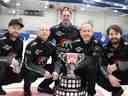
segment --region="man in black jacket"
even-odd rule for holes
[[[79,53],[83,53],[85,55],[85,59],[80,63],[75,71],[75,74],[81,77],[82,81],[82,87],[85,91],[87,88],[88,96],[94,96],[96,92],[95,93],[95,88],[97,73],[96,75],[97,71],[97,66],[100,62],[99,61],[102,54],[101,55],[102,49],[102,48],[98,41],[94,38],[93,34],[94,30],[93,24],[86,22],[88,23],[83,23],[80,28],[80,39],[78,39],[74,41],[73,40],[72,46],[72,50],[73,48],[72,52]]]
[[[14,64],[13,66],[14,62],[16,64],[20,64],[20,62],[22,58],[22,55],[23,43],[21,39],[20,41],[19,34],[21,31],[21,29],[25,26],[21,23],[23,22],[19,19],[13,19],[9,22],[8,27],[8,32],[3,35],[0,39],[0,95],[4,95],[7,93],[2,89],[2,85],[11,83],[21,81],[22,79],[22,78],[21,74],[16,74],[14,71],[13,73]]]
[[[98,81],[97,81],[99,85],[100,85],[109,91],[112,91],[112,96],[121,96],[123,92],[123,89],[121,88],[121,84],[128,84],[128,76],[127,78],[128,70],[128,59],[127,61],[128,55],[128,42],[124,41],[122,38],[122,32],[121,28],[117,25],[114,25],[110,26],[107,30],[107,34],[110,40],[110,41],[105,48],[105,55],[106,59],[104,63],[104,70],[101,71],[104,73],[104,76],[100,74],[98,74]]]
[[[52,75],[51,75],[53,71],[54,67],[54,65],[52,64],[47,64],[48,59],[51,57],[51,58],[54,57],[55,53],[54,54],[56,46],[56,45],[54,41],[54,40],[49,39],[49,36],[51,32],[50,33],[49,29],[47,25],[43,25],[39,33],[38,34],[37,38],[34,40],[27,46],[25,54],[25,62],[24,79],[24,96],[31,96],[32,94],[30,89],[32,82],[33,82],[39,77],[44,76],[45,79],[51,79],[52,81]],[[50,92],[50,89],[49,90]]]
[[[54,71],[56,72],[53,72],[53,77],[56,77],[52,79],[57,79],[55,78],[59,76],[58,75],[61,71],[62,73],[61,68],[65,74],[66,69],[65,71],[65,67],[64,65],[58,57],[57,57],[60,52],[65,52],[70,51],[70,45],[72,41],[79,37],[79,31],[76,26],[72,25],[71,20],[72,13],[70,9],[66,7],[62,10],[61,15],[62,22],[61,20],[60,24],[54,26],[50,29],[51,31],[51,38],[54,38],[56,40],[57,48],[56,53],[56,57],[52,59],[56,59],[57,61],[55,63],[55,69]],[[43,92],[44,92],[44,89],[47,89],[49,85],[49,84],[53,81],[49,79],[45,79],[39,86],[40,89],[43,89],[38,91]]]

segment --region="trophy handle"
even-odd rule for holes
[[[66,56],[65,53],[60,53],[58,56],[62,61],[66,63],[66,59],[65,61]]]
[[[78,64],[82,62],[85,58],[85,55],[83,54],[79,54],[79,57],[77,58],[79,58],[76,63]]]
[[[81,60],[82,62],[85,58],[85,55],[83,54],[79,54],[78,59],[76,63],[77,64],[81,63]],[[58,55],[61,60],[66,63],[67,63],[66,59],[65,61],[66,55],[65,53],[61,53]]]

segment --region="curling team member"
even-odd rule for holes
[[[124,39],[123,41],[122,34],[122,28],[121,30],[120,26],[116,25],[111,25],[107,30],[107,35],[109,39],[109,42],[105,48],[105,55],[106,59],[105,61],[107,62],[103,62],[104,64],[104,70],[98,74],[98,81],[97,81],[100,86],[101,84],[101,86],[109,91],[112,91],[112,96],[121,96],[123,92],[123,89],[121,88],[121,84],[123,84],[127,85],[128,83],[128,75],[127,77],[128,71],[128,42],[127,43]],[[103,73],[103,75],[100,74]]]
[[[50,29],[51,31],[51,38],[54,38],[56,41],[57,46],[57,50],[56,57],[58,56],[59,52],[66,52],[70,51],[70,47],[69,49],[71,42],[77,38],[78,38],[79,34],[79,31],[76,26],[72,25],[71,20],[72,15],[72,11],[68,8],[66,7],[65,6],[61,12],[61,20],[60,24],[54,26]],[[55,69],[52,75],[53,75],[53,79],[56,80],[58,78],[58,74],[61,72],[63,71],[64,74],[66,72],[64,64],[59,58],[54,58],[52,59],[57,59],[57,61],[53,63],[55,63]],[[49,84],[51,84],[52,80],[48,79],[45,79],[39,86],[38,88],[43,90],[38,90],[41,92],[47,92],[42,89],[45,89],[46,91],[47,87],[49,91]],[[62,71],[61,70],[62,68]]]
[[[103,49],[99,43],[99,41],[94,38],[94,27],[92,23],[86,22],[87,23],[83,23],[80,27],[80,39],[78,39],[74,41],[73,40],[72,46],[73,50],[72,51],[76,53],[84,53],[85,57],[85,60],[79,64],[77,69],[74,71],[76,75],[80,76],[82,80],[82,87],[85,91],[87,88],[88,96],[94,96],[96,92],[95,91],[95,87],[97,76],[97,66],[100,62],[100,58],[102,54],[101,54]]]
[[[23,44],[22,40],[21,40],[19,35],[21,31],[24,26],[21,19],[13,19],[9,22],[8,27],[8,29],[7,33],[6,33],[1,37],[0,38],[0,95],[6,95],[6,92],[2,89],[2,85],[8,84],[21,81],[22,80],[22,76],[19,72],[19,74],[15,73],[13,65],[14,66],[16,64],[20,64],[22,58],[22,54]]]
[[[40,33],[39,31],[37,38],[34,40],[27,46],[25,54],[25,70],[24,75],[25,73],[24,78],[24,96],[32,96],[31,89],[30,91],[32,82],[34,82],[38,77],[43,76],[45,77],[43,78],[49,79],[51,78],[52,80],[52,75],[51,75],[54,68],[54,65],[52,64],[47,64],[47,62],[50,57],[51,55],[51,57],[55,55],[54,53],[55,51],[55,45],[54,40],[49,40],[49,37],[51,32],[49,31],[49,27],[46,25],[45,25],[40,29]]]
[[[97,76],[101,79],[98,79],[98,84],[100,85],[109,91],[112,91],[112,96],[121,96],[123,92],[123,89],[121,88],[121,84],[123,84],[127,85],[128,83],[128,76],[127,78],[128,70],[128,42],[127,43],[124,39],[123,41],[122,34],[122,30],[120,26],[116,25],[111,25],[107,30],[107,35],[110,41],[109,42],[105,48],[105,55],[107,59],[106,62],[102,62],[105,63],[104,66],[104,70],[102,70],[102,72],[104,76],[99,75]]]

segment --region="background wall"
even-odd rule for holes
[[[40,24],[46,23],[51,25],[56,24],[57,20],[57,12],[54,10],[47,10],[46,12],[45,10],[44,16],[41,17],[37,16],[29,16],[19,15],[21,16],[17,15],[16,16],[14,15],[0,15],[0,29],[3,28],[7,28],[8,23],[10,20],[10,19],[14,18],[18,18],[19,17],[23,18],[23,22],[25,26],[24,29],[27,30],[35,30],[40,29],[38,28],[42,25]]]
[[[114,15],[113,12],[109,11],[75,11],[73,15],[73,23],[79,26],[82,22],[87,21],[89,20],[93,22],[95,26],[95,31],[105,32],[106,28],[112,24],[118,24],[122,27],[125,32],[128,32],[128,26],[127,28],[128,22],[128,16],[122,16]],[[10,19],[19,17],[23,18],[23,23],[24,21],[25,26],[24,30],[38,30],[41,24],[46,23],[51,24],[49,25],[54,25],[58,23],[58,20],[59,16],[56,10],[50,9],[49,9],[45,11],[43,16],[42,17],[36,16],[27,16],[19,15],[21,16],[16,15],[18,16],[12,15],[5,15],[1,14],[0,17],[0,29],[7,28],[8,23]]]

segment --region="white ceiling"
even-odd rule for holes
[[[83,10],[88,11],[107,11],[109,10],[110,12],[110,8],[93,7],[89,7],[89,8],[86,7],[85,6],[85,5],[78,4],[68,3],[61,3],[53,2],[49,2],[45,0],[9,0],[11,1],[6,3],[11,6],[11,8],[7,8],[3,7],[1,8],[2,10],[2,12],[0,13],[4,14],[13,13],[12,11],[16,10],[16,11],[18,14],[23,13],[24,10],[39,10],[41,11],[46,10],[47,5],[50,4],[54,5],[54,8],[58,9],[59,8],[64,6],[71,7],[71,8],[79,11],[81,10],[85,11]],[[81,6],[84,6],[85,8],[83,9],[81,9]]]

